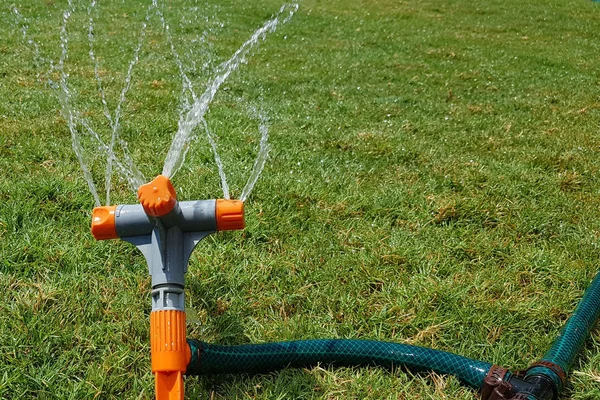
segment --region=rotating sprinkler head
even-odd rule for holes
[[[215,231],[238,230],[245,228],[243,201],[216,199],[178,202],[174,187],[167,176],[160,175],[151,182],[140,187],[138,191],[139,204],[96,207],[93,212],[91,231],[96,240],[121,239],[135,245],[145,256],[152,279],[152,311],[150,316],[151,356],[152,370],[155,375],[156,399],[183,399],[184,394],[183,377],[191,357],[190,347],[186,341],[186,325],[184,291],[184,279],[190,255],[198,242]]]

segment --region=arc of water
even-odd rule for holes
[[[71,103],[73,96],[67,84],[69,74],[65,70],[65,63],[68,58],[68,47],[67,24],[75,8],[73,1],[69,0],[67,10],[63,14],[60,36],[61,53],[57,65],[42,58],[37,43],[29,38],[28,43],[33,46],[36,58],[51,65],[47,75],[48,81],[55,92],[61,105],[61,111],[67,122],[71,135],[72,145],[96,204],[100,206],[100,201],[89,166],[83,156],[84,150],[80,138],[79,125],[84,130],[80,133],[87,135],[107,157],[105,184],[107,189],[106,202],[110,203],[110,182],[112,175],[113,164],[134,191],[145,181],[129,155],[126,143],[118,138],[122,105],[130,88],[133,69],[139,60],[139,53],[144,41],[147,23],[150,17],[150,11],[155,8],[161,20],[183,81],[183,92],[189,92],[194,102],[185,116],[181,113],[179,127],[165,161],[163,173],[171,176],[181,167],[188,149],[187,144],[194,138],[190,135],[198,123],[202,122],[217,163],[225,197],[229,198],[228,186],[213,134],[206,123],[204,116],[218,88],[241,63],[256,44],[265,39],[267,34],[275,31],[279,22],[287,22],[298,9],[298,4],[283,5],[277,14],[254,33],[234,54],[227,62],[221,64],[217,70],[220,71],[199,99],[196,94],[178,55],[163,14],[158,7],[158,0],[154,0],[146,11],[146,20],[143,24],[133,58],[129,64],[123,88],[113,115],[109,109],[99,70],[99,62],[94,53],[94,22],[92,14],[98,1],[92,0],[88,8],[89,27],[88,25],[89,55],[94,64],[94,72],[103,105],[103,112],[111,128],[111,140],[108,146]],[[259,129],[261,133],[260,149],[250,177],[242,192],[242,201],[247,198],[264,167],[270,147],[268,143],[268,127],[262,115]],[[23,38],[27,38],[28,25],[26,20],[14,6],[13,11],[22,22]],[[124,161],[120,160],[113,152],[118,141],[122,149]],[[55,82],[50,78],[53,71],[59,72],[59,82]],[[280,18],[287,8],[291,8],[285,18]]]
[[[195,92],[191,81],[187,75],[184,68],[179,55],[175,47],[172,36],[170,32],[170,28],[158,3],[158,0],[153,0],[152,6],[156,9],[156,13],[160,20],[164,30],[167,41],[170,46],[171,51],[174,57],[175,62],[179,70],[183,85],[183,92],[189,92],[194,102],[198,99]]]
[[[105,93],[99,71],[99,61],[96,59],[94,49],[94,22],[93,18],[92,13],[96,6],[96,0],[93,0],[87,10],[88,14],[89,22],[88,31],[89,53],[90,58],[94,64],[94,73],[98,88],[98,90],[101,96],[101,100],[103,107],[103,112],[105,116],[108,120],[111,126],[113,125],[112,115],[108,107],[106,99]]]
[[[207,123],[204,117],[202,120],[207,136],[209,143],[211,146],[218,169],[219,176],[220,176],[224,199],[230,199],[229,188],[227,182],[223,164],[220,158],[217,148],[216,142],[214,136],[212,132],[209,128]]]
[[[144,43],[147,24],[150,17],[150,11],[155,5],[150,5],[146,10],[146,20],[142,25],[138,39],[138,43],[134,51],[133,56],[129,63],[123,87],[121,91],[119,99],[113,115],[109,110],[99,71],[99,62],[95,56],[94,49],[94,20],[91,12],[96,8],[97,0],[92,0],[88,9],[89,25],[88,30],[89,52],[90,57],[94,64],[94,72],[103,105],[103,112],[108,121],[111,128],[111,138],[108,150],[107,161],[105,173],[106,204],[110,205],[110,196],[112,173],[113,162],[115,158],[114,151],[115,146],[118,140],[122,107],[126,99],[126,95],[130,88],[133,70],[139,59],[139,53]],[[137,181],[144,182],[145,180],[142,174],[132,161],[125,145],[121,143],[121,147],[124,157],[128,159],[128,163],[131,167],[131,172],[135,176]]]
[[[79,137],[78,126],[82,126],[85,132],[107,157],[111,157],[119,172],[126,180],[134,191],[145,181],[136,173],[137,169],[129,156],[125,156],[125,164],[117,157],[112,154],[113,148],[105,143],[94,129],[92,129],[88,121],[80,116],[76,109],[71,103],[72,95],[67,83],[68,77],[64,67],[68,57],[68,43],[67,26],[69,18],[75,9],[72,0],[68,0],[69,9],[63,13],[63,21],[60,34],[61,48],[61,54],[59,60],[58,65],[51,65],[51,71],[56,70],[60,75],[60,79],[59,83],[49,80],[51,86],[54,87],[60,102],[63,115],[66,119],[71,133],[72,144],[84,173],[85,178],[96,203],[100,205],[99,197],[89,168],[83,157],[83,147]]]
[[[29,24],[28,19],[21,14],[17,7],[13,5],[11,8],[12,13],[15,15],[17,25],[20,25],[22,36],[22,40],[33,47],[34,55],[34,62],[42,61],[44,63],[49,63],[48,60],[41,57],[39,46],[33,39],[29,38],[28,29],[29,31]],[[38,82],[41,77],[38,73]]]
[[[46,59],[41,56],[40,48],[36,41],[29,37],[28,29],[29,25],[27,18],[22,15],[16,6],[12,5],[12,11],[17,20],[17,24],[21,26],[22,37],[25,42],[33,47],[35,62],[39,61],[43,64],[47,63],[50,67],[47,73],[49,83],[57,95],[61,106],[61,111],[67,122],[71,136],[72,145],[77,157],[90,191],[94,199],[96,206],[100,206],[100,200],[89,168],[83,157],[83,147],[79,139],[77,128],[77,123],[78,117],[69,104],[70,92],[66,84],[67,76],[64,70],[64,64],[68,57],[67,23],[74,9],[72,1],[69,1],[69,9],[63,13],[60,35],[61,54],[59,58],[58,66],[55,66],[52,61]],[[49,78],[51,72],[58,69],[60,76],[60,81],[57,83]],[[40,74],[37,79],[41,79]]]
[[[194,103],[198,100],[193,84],[187,75],[173,41],[172,37],[170,33],[170,29],[159,6],[157,0],[153,0],[153,3],[156,9],[156,12],[160,19],[168,42],[182,78],[182,101],[185,101],[186,97],[186,92],[189,92]],[[202,115],[201,122],[203,123],[208,140],[211,147],[218,170],[219,175],[221,180],[221,184],[224,198],[229,200],[230,196],[224,166],[220,158],[214,136],[210,130],[206,121]],[[179,127],[184,121],[184,117],[183,113],[185,108],[182,104],[182,112],[179,121]]]
[[[258,154],[253,166],[251,174],[241,194],[240,199],[243,203],[248,198],[260,176],[267,160],[271,147],[268,142],[269,130],[266,117],[262,114],[259,114],[259,131],[261,132],[261,136]]]
[[[51,85],[57,94],[61,107],[62,113],[66,120],[71,136],[72,146],[75,152],[89,189],[93,197],[96,206],[100,205],[100,199],[89,168],[83,157],[83,147],[79,139],[77,129],[77,118],[69,104],[70,92],[66,84],[67,77],[64,71],[64,64],[68,56],[67,24],[73,11],[74,7],[71,0],[69,3],[69,9],[63,13],[60,35],[60,41],[61,53],[57,67],[53,65],[52,61],[48,61],[41,56],[40,48],[36,41],[29,37],[28,31],[29,25],[27,18],[22,15],[16,6],[11,7],[17,19],[17,23],[21,25],[21,30],[23,38],[29,44],[33,46],[35,60],[50,64],[50,68],[48,74],[49,77],[51,71],[58,69],[60,73],[60,81],[57,83],[49,79]]]
[[[71,102],[73,95],[68,86],[68,79],[69,75],[65,70],[65,64],[68,59],[68,41],[67,26],[70,18],[75,9],[73,1],[69,0],[67,9],[63,14],[60,32],[60,56],[57,64],[41,55],[40,48],[36,41],[31,38],[28,32],[29,25],[27,19],[21,14],[16,6],[11,7],[17,19],[17,23],[21,26],[23,38],[27,44],[33,47],[35,61],[43,65],[45,64],[49,67],[46,73],[39,75],[38,80],[45,76],[50,86],[54,91],[61,106],[61,113],[65,119],[71,135],[72,146],[76,154],[85,179],[96,205],[101,205],[99,196],[89,167],[84,157],[84,149],[80,138],[81,134],[87,135],[97,147],[97,149],[108,157],[112,152],[112,148],[105,143],[85,118],[83,118]],[[145,180],[129,156],[126,143],[120,142],[124,155],[124,162],[113,154],[112,159],[117,171],[127,182],[134,192]],[[58,83],[52,79],[52,72],[57,72],[59,76]],[[83,128],[82,133],[77,127]]]
[[[100,206],[100,200],[89,168],[83,157],[83,148],[77,134],[77,128],[76,117],[71,107],[69,107],[70,92],[67,85],[67,75],[64,69],[64,64],[68,57],[67,25],[74,8],[72,0],[68,0],[69,9],[63,13],[62,23],[60,33],[60,39],[61,53],[58,64],[58,70],[60,73],[60,80],[59,85],[63,92],[58,92],[63,115],[67,121],[68,126],[71,134],[72,145],[84,174],[84,177],[93,196],[96,206]]]
[[[255,31],[253,35],[236,51],[230,59],[219,66],[219,72],[205,91],[194,103],[192,107],[186,115],[175,135],[165,161],[162,174],[171,177],[177,172],[182,165],[189,147],[189,143],[193,138],[192,134],[195,127],[200,123],[217,91],[223,83],[245,58],[251,50],[260,40],[264,40],[267,34],[275,31],[277,26],[280,21],[286,23],[294,14],[298,8],[298,4],[287,5],[286,3],[273,18],[265,23],[262,27]],[[286,17],[280,20],[287,8],[290,8]]]

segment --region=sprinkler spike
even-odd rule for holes
[[[183,373],[179,371],[174,372],[155,372],[155,394],[157,400],[184,400],[184,390]]]

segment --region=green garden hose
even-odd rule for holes
[[[186,374],[193,375],[231,373],[262,373],[289,367],[303,367],[321,364],[341,366],[379,366],[387,368],[403,367],[415,372],[430,371],[455,376],[466,385],[480,391],[483,399],[551,400],[557,398],[563,386],[566,376],[600,314],[600,273],[586,291],[577,308],[562,329],[560,334],[543,358],[523,373],[512,373],[505,369],[485,362],[442,351],[404,344],[364,340],[346,340],[338,339],[310,340],[231,346],[209,344],[188,338],[192,356]]]
[[[191,375],[229,373],[261,373],[289,367],[300,367],[313,366],[320,363],[329,365],[348,366],[374,365],[388,368],[405,367],[413,371],[434,371],[441,374],[455,375],[464,383],[476,389],[480,388],[492,364],[441,351],[411,345],[367,340],[308,340],[261,344],[252,344],[233,346],[214,345],[188,339],[192,352],[192,356],[186,374]]]
[[[598,273],[588,288],[579,304],[574,312],[562,329],[559,335],[549,350],[546,352],[541,361],[553,364],[561,368],[557,372],[555,369],[542,366],[536,366],[528,370],[527,376],[539,374],[545,375],[549,377],[554,381],[558,388],[562,388],[564,377],[570,370],[577,354],[581,349],[591,330],[600,316],[600,273]]]

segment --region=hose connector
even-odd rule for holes
[[[514,374],[505,368],[494,365],[490,369],[487,376],[484,379],[484,383],[481,388],[481,400],[557,400],[559,391],[557,386],[553,379],[544,373],[537,374],[530,374],[530,372],[539,367],[550,368],[546,363],[534,363],[530,368],[525,371],[521,371]]]
[[[186,319],[185,312],[177,310],[160,310],[151,312],[150,319],[151,357],[152,371],[155,376],[155,392],[157,400],[182,400],[184,396],[184,390],[183,375],[191,358],[191,351],[186,339]]]
[[[484,383],[481,388],[481,400],[489,400],[498,399],[507,400],[511,394],[512,386],[508,381],[510,374],[508,370],[502,367],[493,364],[484,380]]]

